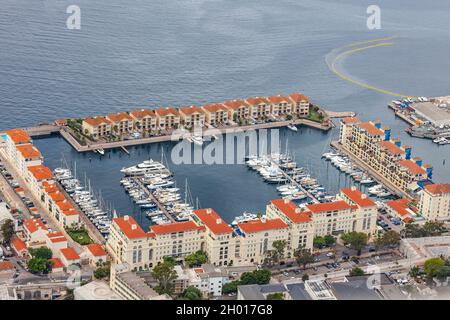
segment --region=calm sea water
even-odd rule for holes
[[[334,49],[351,43],[394,35],[398,35],[394,46],[372,49],[348,57],[338,66],[344,73],[375,86],[412,95],[440,96],[449,94],[450,50],[450,1],[436,0],[425,4],[419,0],[377,1],[382,11],[382,30],[371,31],[366,28],[366,9],[373,1],[345,0],[337,2],[332,0],[228,1],[119,0],[75,1],[81,8],[81,30],[69,30],[65,28],[66,9],[73,1],[49,0],[33,2],[26,0],[1,0],[0,25],[0,129],[31,125],[63,117],[77,117],[142,107],[198,104],[254,95],[268,95],[302,90],[315,102],[331,110],[355,110],[363,120],[378,119],[392,127],[394,135],[400,137],[435,167],[437,181],[450,181],[450,168],[442,163],[450,154],[450,146],[437,147],[427,140],[412,139],[404,133],[405,124],[393,116],[386,106],[391,97],[361,88],[340,79],[329,71],[324,58]],[[198,197],[202,206],[213,207],[228,220],[245,210],[263,210],[266,202],[277,196],[274,187],[264,184],[258,176],[243,166],[171,166],[180,187],[187,178],[193,195]],[[95,188],[123,214],[136,211],[119,185],[120,176],[119,169],[150,157],[159,158],[163,147],[170,154],[171,143],[133,148],[130,157],[117,150],[100,159],[94,154],[77,154],[60,138],[36,140],[51,167],[59,166],[62,155],[70,162],[76,161],[80,173],[90,177]],[[282,129],[282,142],[288,138],[289,146],[299,163],[308,167],[332,193],[349,181],[320,159],[332,135],[305,128],[296,133]]]

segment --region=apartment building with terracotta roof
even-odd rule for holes
[[[156,114],[154,110],[146,109],[139,109],[131,112],[130,111],[130,115],[133,119],[134,123],[135,130],[136,129],[143,132],[150,132],[156,130],[157,126],[157,118]]]
[[[25,130],[21,129],[10,129],[12,130],[7,130],[5,135],[6,139],[5,138],[6,153],[11,162],[16,163],[18,156],[18,152],[17,147],[19,146],[31,144],[32,142],[31,138]]]
[[[422,158],[411,158],[411,146],[402,146],[400,139],[395,139],[391,138],[391,128],[382,128],[379,121],[362,122],[357,118],[346,118],[341,122],[340,131],[340,138],[339,142],[356,157],[364,162],[374,170],[406,194],[418,189],[422,187],[426,181],[432,179],[432,173],[433,169],[431,165],[423,165]]]
[[[185,128],[202,127],[204,126],[205,122],[205,117],[206,117],[205,113],[201,107],[195,106],[192,106],[188,107],[183,107],[179,109],[180,118],[180,122]]]
[[[272,219],[278,218],[282,220],[290,227],[290,236],[287,245],[286,252],[292,257],[295,251],[300,248],[312,249],[314,236],[314,226],[312,220],[311,213],[306,210],[299,208],[295,203],[288,199],[274,199],[266,206],[266,214],[267,218]]]
[[[418,208],[421,215],[427,219],[432,221],[437,220],[450,220],[450,184],[427,184],[420,192],[420,198]]]
[[[82,123],[82,127],[83,133],[89,135],[95,140],[105,136],[109,136],[112,132],[112,128],[113,126],[112,122],[105,117],[101,116],[94,116],[96,117],[91,117],[83,119]]]
[[[234,259],[236,247],[236,239],[233,235],[233,230],[220,216],[216,211],[210,208],[202,209],[194,210],[193,220],[198,224],[205,226],[205,244],[204,249],[208,256],[210,263],[219,266],[226,266],[236,262]]]
[[[271,219],[264,217],[261,218],[237,224],[236,234],[240,235],[236,238],[236,258],[237,264],[259,264],[263,263],[269,251],[274,249],[273,245],[274,241],[284,241],[289,242],[290,230],[289,225],[279,218]]]
[[[17,169],[22,176],[26,175],[28,171],[28,167],[41,165],[43,162],[43,157],[40,151],[32,144],[28,143],[29,144],[24,144],[16,145],[16,151],[13,156],[10,160]]]
[[[250,117],[251,110],[250,109],[250,105],[244,100],[228,100],[230,101],[226,101],[222,104],[228,109],[228,119],[230,119],[234,121],[235,122],[244,121]]]
[[[293,105],[292,100],[288,97],[280,95],[276,95],[278,96],[271,96],[266,99],[270,102],[271,110],[271,114],[275,116],[292,115],[293,113]]]
[[[293,93],[288,96],[292,102],[293,106],[293,113],[294,113],[301,117],[307,117],[309,114],[310,103],[308,97],[303,94],[299,93]]]
[[[155,110],[155,111],[157,118],[157,125],[158,129],[162,130],[166,130],[175,129],[179,127],[180,123],[180,117],[179,110],[176,108],[171,107],[168,107],[164,108],[159,108]]]
[[[205,115],[205,120],[207,124],[214,126],[219,126],[228,123],[229,118],[228,117],[228,110],[226,106],[220,103],[217,103],[213,104],[208,104],[203,106],[202,109],[204,111]]]
[[[120,112],[116,113],[112,113],[107,115],[105,118],[111,122],[111,127],[113,134],[122,135],[127,134],[132,132],[134,127],[134,120],[132,116],[127,112]]]
[[[250,116],[255,119],[262,120],[263,120],[270,116],[271,112],[271,108],[270,103],[265,97],[252,97],[246,99],[245,102],[249,104],[250,110]]]

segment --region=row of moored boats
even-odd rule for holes
[[[54,175],[61,185],[83,212],[104,237],[107,238],[110,231],[110,227],[114,210],[104,202],[100,195],[96,196],[92,190],[89,182],[85,182],[84,187],[82,184],[73,174],[71,170],[63,167],[54,169]]]

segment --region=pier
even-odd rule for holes
[[[334,111],[324,110],[324,111],[329,118],[341,118],[354,117],[356,116],[356,112],[348,111],[344,111],[340,112],[338,111]]]
[[[166,209],[163,204],[159,202],[159,201],[148,188],[147,188],[139,177],[134,177],[133,179],[140,187],[146,194],[148,196],[155,202],[157,206],[172,223],[175,223],[176,221],[170,214]]]
[[[280,168],[276,162],[271,159],[270,158],[271,163],[279,169],[282,173],[290,182],[292,184],[299,188],[306,196],[312,199],[315,203],[319,203],[320,201],[312,194],[307,190],[299,183],[296,181],[290,176],[282,169]]]
[[[383,185],[392,193],[398,196],[407,198],[409,200],[413,200],[414,198],[396,186],[372,168],[362,161],[346,148],[337,141],[332,141],[330,144],[331,146],[343,154],[349,156],[354,163],[359,167],[363,169],[369,173],[375,180]]]
[[[121,148],[124,152],[129,153],[124,147],[131,146],[136,146],[146,144],[165,142],[174,140],[173,139],[172,135],[155,136],[146,138],[134,139],[109,142],[104,142],[100,141],[90,142],[85,145],[80,144],[78,140],[70,133],[70,129],[66,126],[48,125],[44,125],[31,128],[24,128],[34,136],[40,136],[49,135],[53,133],[58,133],[78,152],[92,152],[99,149],[112,149]],[[210,136],[219,132],[222,134],[233,133],[249,130],[268,129],[288,126],[291,125],[302,125],[325,131],[329,130],[333,127],[333,123],[331,121],[327,124],[323,124],[306,119],[296,119],[287,121],[269,122],[260,124],[237,126],[233,126],[221,128],[212,128],[214,132],[203,131],[203,136]]]
[[[61,127],[55,124],[43,124],[33,127],[22,128],[28,133],[28,135],[31,137],[47,136],[52,134],[59,133],[61,129]]]

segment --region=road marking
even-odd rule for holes
[[[351,48],[359,46],[365,44],[370,44],[370,45],[354,49],[352,49],[342,52],[336,56],[329,67],[332,72],[342,79],[346,81],[367,89],[381,93],[397,97],[406,98],[404,97],[413,98],[412,96],[407,95],[376,87],[368,84],[361,81],[356,80],[341,73],[336,69],[336,63],[342,58],[349,55],[374,48],[380,47],[391,46],[395,44],[394,42],[383,42],[380,41],[385,41],[394,39],[399,36],[392,36],[378,39],[365,41],[352,44],[341,47],[332,51],[339,51],[346,48]],[[375,42],[381,42],[380,44]],[[376,43],[376,44],[371,44],[372,43]]]

